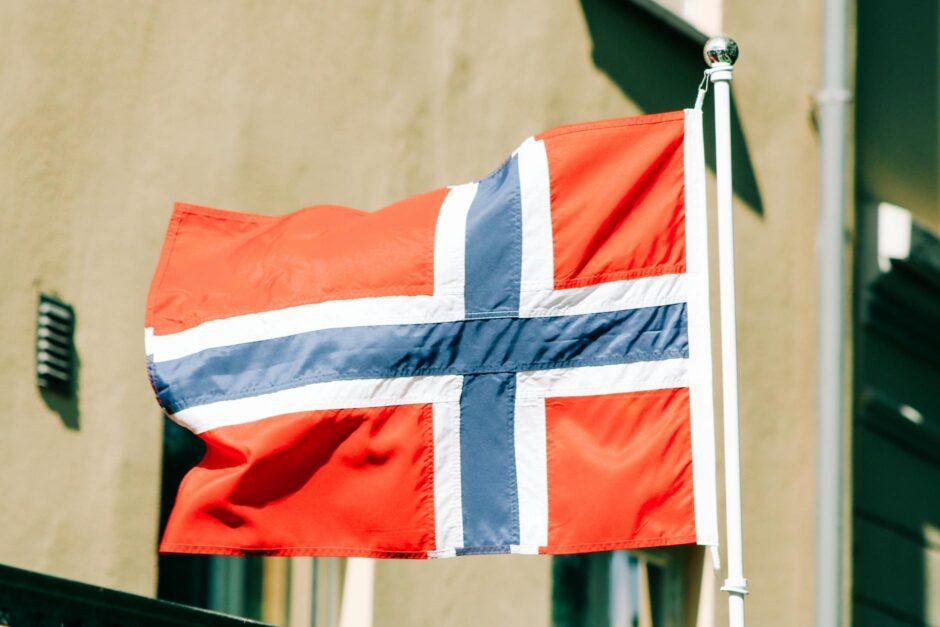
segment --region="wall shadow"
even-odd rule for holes
[[[860,0],[857,9],[854,139],[856,233],[854,247],[853,377],[851,571],[846,574],[852,584],[852,624],[858,627],[938,624],[936,565],[940,563],[940,412],[940,333],[940,237],[917,221],[931,222],[938,215],[938,125],[940,121],[940,8],[936,2]],[[879,202],[888,201],[912,210],[914,219],[906,258],[892,260],[883,272],[878,263]]]
[[[580,0],[593,45],[592,60],[620,89],[623,93],[645,111],[652,113],[691,107],[695,101],[696,89],[705,68],[701,50],[706,39],[705,35],[693,36],[681,32],[647,10],[623,0]],[[735,103],[732,96],[731,119],[734,193],[756,213],[761,216],[764,210],[760,192]],[[710,97],[705,100],[704,115],[706,163],[715,171],[713,110]]]
[[[44,389],[40,389],[40,395],[45,405],[52,411],[58,415],[62,423],[67,429],[75,431],[80,430],[80,415],[77,396],[66,397],[56,392]]]

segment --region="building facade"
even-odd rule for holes
[[[8,1],[0,5],[0,179],[6,205],[0,212],[2,298],[0,363],[4,516],[0,563],[148,596],[155,596],[288,625],[460,626],[465,625],[721,625],[726,621],[721,581],[704,552],[694,548],[562,558],[494,556],[423,562],[316,559],[157,557],[156,540],[180,475],[198,454],[198,445],[162,417],[147,381],[143,345],[144,302],[174,200],[276,215],[321,202],[370,209],[448,183],[476,179],[531,133],[563,123],[691,107],[703,68],[701,31],[725,30],[742,46],[732,90],[745,568],[752,590],[746,605],[752,625],[789,627],[813,622],[816,311],[817,142],[813,101],[819,78],[820,3],[814,0],[783,3],[728,0],[445,1],[309,3],[208,0],[202,2]],[[851,366],[854,421],[846,417],[846,438],[856,437],[846,467],[846,613],[861,625],[940,624],[940,517],[938,456],[923,444],[939,419],[934,357],[909,357],[908,332],[895,310],[868,324],[868,284],[906,272],[899,260],[930,268],[937,258],[930,234],[940,228],[937,188],[937,13],[911,0],[888,4],[864,0],[857,7],[858,62],[897,82],[890,100],[868,75],[859,73],[858,116],[850,132],[853,160],[846,254],[856,262]],[[74,307],[78,381],[74,397],[39,390],[35,380],[36,306],[41,292],[55,296]],[[878,207],[886,203],[906,209],[915,246],[907,254],[879,249]],[[923,309],[920,346],[937,340],[929,269],[905,291]],[[918,41],[920,81],[896,69],[881,46],[903,46]],[[902,405],[917,409],[904,445],[876,418],[883,404],[903,419]],[[879,593],[884,568],[913,573],[898,596]],[[905,492],[891,496],[876,467],[887,459],[904,478]],[[896,339],[884,346],[885,324]]]

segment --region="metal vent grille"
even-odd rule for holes
[[[36,351],[36,366],[37,384],[42,388],[51,390],[64,395],[72,395],[75,391],[75,355],[73,339],[74,335],[75,319],[73,307],[60,300],[45,294],[40,294],[37,316]]]

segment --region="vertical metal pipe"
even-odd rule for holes
[[[846,114],[849,97],[847,55],[847,0],[823,0],[822,85],[817,98],[820,141],[818,263],[818,322],[819,326],[818,379],[818,435],[816,493],[816,540],[815,623],[817,627],[840,627],[842,619],[841,605],[842,597],[842,529],[844,382],[844,319],[845,311],[844,212],[846,196]]]
[[[733,65],[738,55],[738,48],[734,40],[726,37],[715,37],[706,42],[704,52],[710,79],[714,87],[718,242],[723,410],[724,462],[728,576],[722,589],[729,593],[729,623],[731,627],[745,627],[744,597],[747,593],[747,583],[743,573],[743,543],[740,475],[740,459],[734,261],[733,197],[731,161],[730,104],[730,84],[733,74]]]

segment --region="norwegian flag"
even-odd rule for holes
[[[704,171],[700,112],[690,110],[560,127],[526,140],[503,165],[484,179],[419,195],[370,213],[338,206],[315,206],[276,218],[176,204],[147,304],[146,341],[150,378],[160,404],[171,418],[200,435],[208,451],[183,481],[161,545],[162,552],[422,558],[491,553],[565,553],[717,541]]]

